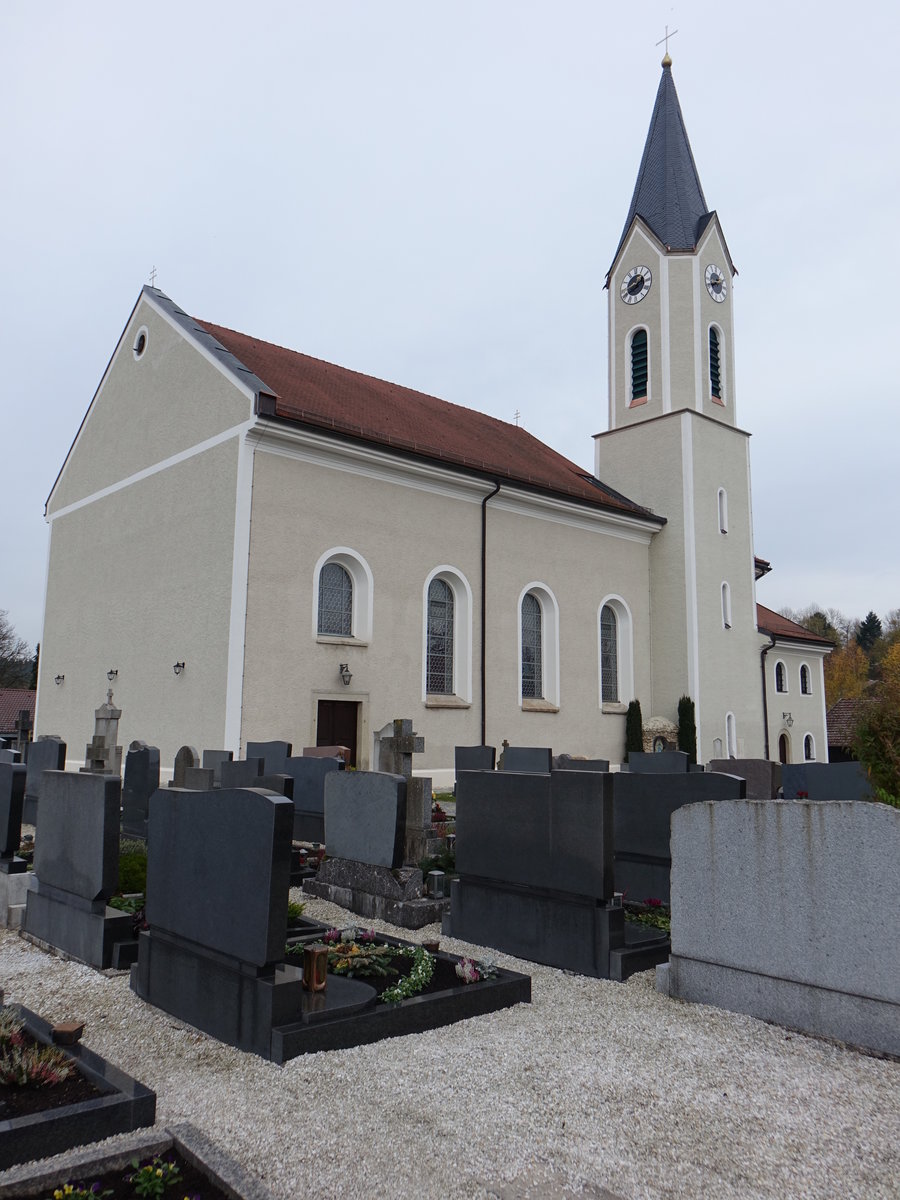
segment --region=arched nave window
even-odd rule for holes
[[[648,356],[648,341],[646,329],[639,328],[633,333],[630,343],[631,391],[631,403],[646,399],[648,395],[648,381],[649,369]]]
[[[709,361],[710,389],[711,397],[719,402],[723,400],[721,348],[721,342],[720,333],[716,326],[710,325],[709,330]]]
[[[804,759],[807,761],[815,761],[815,745],[813,736],[809,733],[804,736]]]
[[[800,671],[800,690],[802,695],[812,695],[810,670],[806,664],[801,664]]]
[[[726,714],[726,756],[729,758],[737,758],[737,748],[736,725],[735,718],[733,713]]]
[[[599,633],[601,704],[613,704],[626,702],[633,698],[633,646],[632,621],[629,608],[621,597],[609,596],[604,599],[599,610]]]
[[[788,689],[787,684],[787,674],[785,664],[781,661],[777,661],[775,667],[775,688],[777,693],[787,693]]]
[[[314,597],[313,626],[315,635],[319,637],[351,638],[366,641],[372,636],[372,573],[366,561],[356,552],[346,547],[335,547],[323,554],[316,564],[314,572]]]
[[[465,577],[452,566],[440,566],[431,572],[425,582],[423,597],[424,606],[423,697],[453,696],[467,703],[471,702],[472,682],[472,610],[471,589]]]
[[[534,583],[523,590],[519,602],[520,696],[524,707],[529,702],[544,700],[548,706],[559,706],[559,626],[558,607],[555,597],[544,584]]]
[[[732,629],[732,624],[731,595],[729,583],[723,582],[721,587],[722,620],[724,629]]]
[[[728,528],[727,495],[725,488],[719,488],[717,497],[718,520],[720,533],[727,534]]]

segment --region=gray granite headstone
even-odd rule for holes
[[[553,759],[553,770],[566,770],[604,773],[609,771],[609,760],[579,758],[563,754]]]
[[[406,814],[406,780],[403,776],[377,772],[361,772],[333,771],[326,775],[324,796],[325,842],[329,856],[391,868],[403,866]]]
[[[221,764],[224,762],[229,762],[233,761],[233,751],[223,750],[207,750],[202,751],[202,767],[206,769],[212,769],[214,772],[214,781],[216,786],[221,785]]]
[[[57,737],[40,737],[35,741],[29,743],[26,749],[26,762],[27,768],[23,817],[23,823],[36,824],[38,805],[41,792],[43,771],[52,770],[64,771],[66,758],[66,743]]]
[[[184,772],[184,780],[182,786],[188,790],[201,791],[210,791],[214,786],[215,770],[210,767],[187,767]]]
[[[21,762],[21,753],[19,750],[6,747],[0,747],[0,763],[17,763]]]
[[[509,772],[540,773],[549,773],[552,768],[552,749],[539,747],[522,747],[508,746],[504,749],[502,761],[502,770]]]
[[[863,766],[859,762],[827,763],[804,762],[782,765],[783,798],[788,799],[802,798],[819,801],[833,801],[872,800],[872,791]]]
[[[221,762],[220,770],[221,787],[227,789],[254,787],[258,786],[258,781],[263,772],[263,760],[259,758]]]
[[[268,773],[260,776],[253,786],[288,798],[293,800],[293,793],[294,781],[291,775],[284,772],[278,773]]]
[[[686,752],[674,750],[667,750],[654,753],[639,752],[633,751],[629,753],[628,762],[630,773],[652,773],[667,774],[688,773],[689,757]]]
[[[132,836],[146,838],[149,798],[159,788],[160,762],[159,749],[136,740],[129,745],[125,760],[124,777],[122,792],[122,831]]]
[[[20,873],[25,870],[25,862],[16,856],[20,845],[26,771],[24,764],[0,762],[0,873]]]
[[[291,826],[293,813],[291,800],[257,790],[224,788],[206,793],[160,789],[151,799],[149,825],[146,917],[152,932],[159,931],[259,967],[283,958],[287,924],[287,899],[290,883]]]
[[[324,815],[325,779],[331,773],[342,769],[342,761],[336,758],[302,756],[286,758],[284,770],[294,779],[293,798],[296,810]]]
[[[292,743],[277,740],[261,742],[248,741],[245,750],[246,759],[261,758],[263,761],[263,774],[276,774],[284,772],[284,762],[292,753]]]
[[[351,748],[337,745],[322,746],[304,747],[302,751],[302,757],[337,757],[342,759],[347,766],[351,765]]]
[[[199,757],[195,748],[184,744],[177,752],[174,761],[173,778],[171,782],[171,787],[184,787],[185,772],[189,767],[199,767]]]
[[[34,871],[42,885],[48,885],[89,901],[109,898],[118,888],[119,819],[121,780],[113,776],[48,771],[43,774],[39,819],[35,840]]]
[[[496,766],[496,750],[495,746],[477,745],[475,746],[458,746],[454,747],[455,771],[457,777],[462,771],[485,770],[494,770]]]

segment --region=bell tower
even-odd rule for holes
[[[613,429],[677,410],[691,409],[735,426],[735,383],[731,285],[735,271],[716,213],[708,208],[689,142],[671,70],[671,58],[666,54],[648,133],[625,226],[607,277],[609,333],[609,429]]]
[[[607,276],[609,337],[609,431],[595,436],[595,476],[667,518],[650,545],[651,697],[640,697],[644,714],[676,720],[678,698],[688,694],[695,702],[699,760],[722,756],[760,756],[764,746],[760,645],[756,610],[748,434],[736,424],[732,282],[736,273],[716,212],[709,208],[700,182],[666,52],[653,111],[627,218]]]

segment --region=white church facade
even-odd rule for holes
[[[123,743],[139,738],[159,746],[164,764],[181,744],[241,751],[249,739],[351,745],[356,766],[370,767],[376,732],[396,717],[410,717],[427,742],[420,766],[440,779],[452,776],[453,746],[508,743],[622,761],[626,704],[639,698],[644,716],[674,719],[682,694],[695,700],[699,757],[827,758],[822,662],[829,645],[756,604],[748,435],[737,422],[731,282],[735,271],[716,214],[706,208],[666,58],[628,221],[609,270],[609,431],[596,436],[593,476],[515,425],[190,317],[157,288],[143,288],[49,497],[50,547],[36,727],[77,747],[87,739],[92,711],[112,680]]]

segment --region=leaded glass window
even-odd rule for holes
[[[454,694],[453,677],[454,645],[454,596],[451,588],[443,579],[435,578],[430,584],[428,590],[426,691],[431,694],[450,695]]]
[[[709,363],[711,396],[717,399],[721,399],[720,344],[718,332],[715,327],[710,326],[709,333]]]
[[[601,683],[603,703],[615,703],[619,701],[618,677],[618,650],[617,619],[614,610],[608,605],[604,605],[601,611],[600,627]]]
[[[634,333],[631,342],[631,375],[632,379],[631,394],[632,400],[647,398],[648,366],[648,346],[646,330],[640,329]]]
[[[318,633],[324,635],[343,636],[348,637],[352,635],[352,581],[349,573],[340,563],[328,562],[322,567],[319,577]]]
[[[529,592],[523,598],[521,609],[522,679],[522,698],[543,699],[542,632],[542,612],[540,603],[534,594]]]
[[[800,675],[801,693],[805,695],[810,695],[812,692],[809,668],[804,663],[800,669]]]

